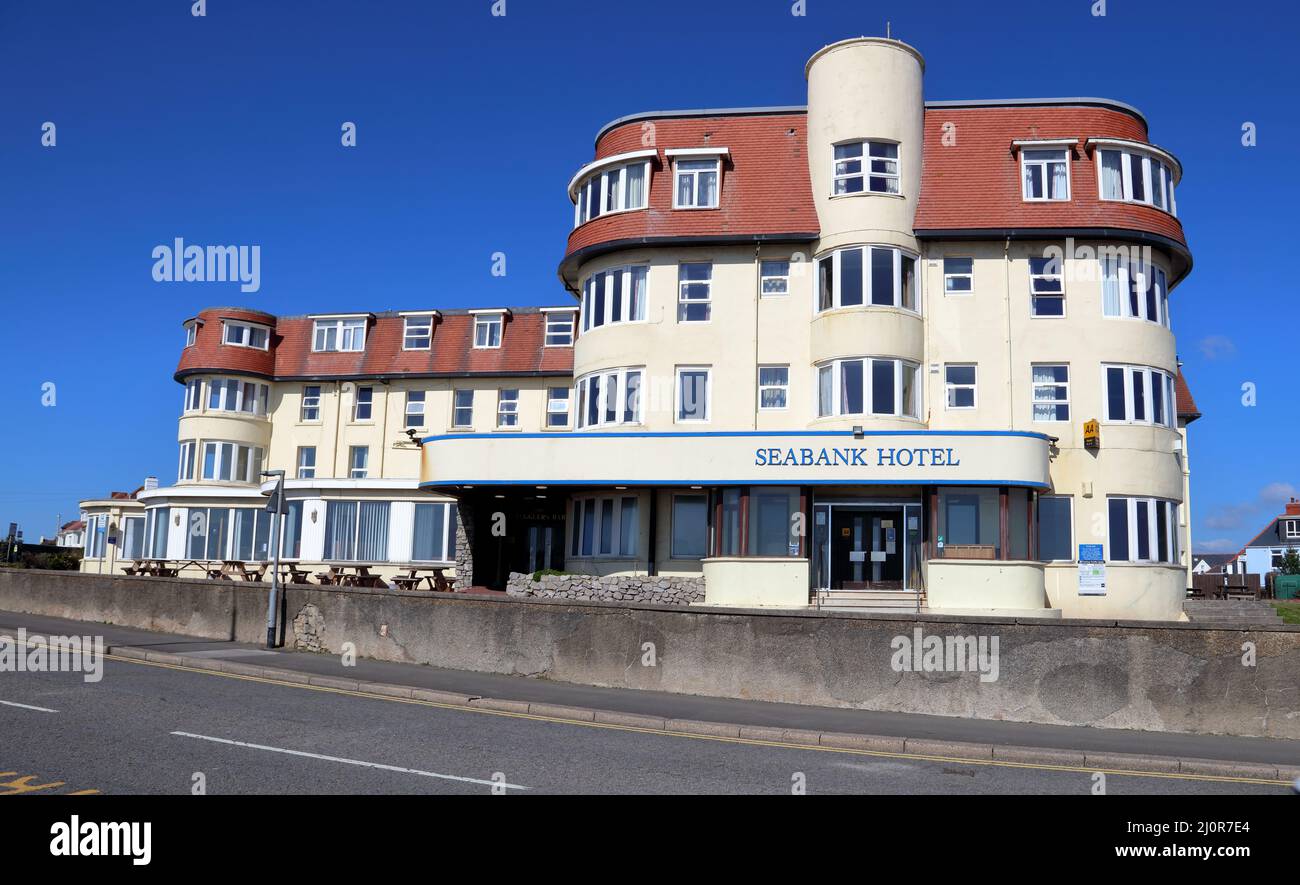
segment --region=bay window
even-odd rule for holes
[[[650,163],[648,159],[641,159],[636,162],[611,167],[590,176],[577,189],[575,204],[575,228],[602,215],[618,212],[645,209],[648,205],[650,173]]]
[[[213,378],[208,381],[208,411],[240,412],[261,417],[266,417],[269,394],[268,385],[228,378]]]
[[[674,164],[675,185],[674,190],[674,209],[708,209],[717,208],[719,204],[719,185],[721,170],[721,158],[710,158],[708,159],[675,159]]]
[[[183,412],[187,413],[201,410],[202,405],[202,395],[203,383],[202,379],[193,378],[186,381]]]
[[[201,478],[206,481],[214,481],[248,483],[260,483],[264,453],[262,448],[232,442],[204,441]]]
[[[1146,367],[1104,365],[1105,403],[1104,420],[1113,423],[1148,424],[1175,428],[1177,421],[1176,393],[1173,375],[1160,370]]]
[[[638,496],[633,495],[575,497],[571,503],[570,548],[573,556],[586,559],[636,559],[640,529]]]
[[[184,482],[193,481],[195,476],[196,442],[191,440],[180,443],[180,458],[178,472],[178,482]]]
[[[644,370],[640,368],[619,368],[592,374],[581,378],[575,387],[578,419],[578,428],[613,426],[642,423],[642,394]]]
[[[1130,497],[1109,497],[1108,502],[1108,561],[1117,562],[1178,564],[1180,558],[1177,535],[1178,503],[1154,498]]]
[[[1153,264],[1120,256],[1102,256],[1101,260],[1104,317],[1136,318],[1171,328],[1168,301],[1167,272]]]
[[[254,349],[267,350],[269,341],[269,328],[262,326],[223,320],[223,344]]]
[[[605,270],[589,276],[583,286],[582,301],[582,327],[584,332],[604,325],[631,322],[643,322],[646,318],[648,266],[622,266]],[[568,344],[572,343],[571,319]],[[550,327],[548,318],[548,340],[549,344]]]
[[[1070,200],[1069,169],[1071,152],[1069,148],[1053,148],[1049,149],[1021,149],[1021,159],[1023,186],[1023,201],[1066,201]]]
[[[313,344],[313,352],[364,352],[367,320],[360,318],[319,319],[314,321]]]
[[[904,360],[863,357],[838,360],[818,365],[817,370],[818,417],[867,415],[918,418],[921,413],[921,386],[918,382],[919,366]]]
[[[167,559],[167,552],[170,518],[170,508],[162,507],[149,509],[146,514],[146,524],[145,528],[146,540],[144,556],[151,559]]]
[[[913,312],[919,312],[918,285],[915,256],[894,247],[872,246],[840,249],[817,260],[818,297],[817,308],[819,312],[837,308],[869,305],[901,308]]]
[[[1134,148],[1115,148],[1097,149],[1096,153],[1099,181],[1099,197],[1103,200],[1142,203],[1176,215],[1174,188],[1176,174],[1171,163],[1153,154]]]
[[[867,192],[887,194],[900,194],[899,147],[897,143],[877,141],[862,141],[836,145],[834,149],[833,182],[833,196]]]

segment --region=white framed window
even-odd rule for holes
[[[319,319],[314,321],[313,352],[363,352],[365,348],[366,330],[367,322],[365,318],[342,318],[338,319]]]
[[[454,563],[456,556],[456,530],[458,514],[456,505],[449,503],[417,503],[414,508],[411,561],[419,563],[430,562]]]
[[[321,419],[321,386],[315,385],[304,386],[303,390],[300,413],[300,422],[305,423],[318,423]]]
[[[194,481],[195,476],[196,442],[191,440],[180,442],[180,457],[178,471],[178,482]]]
[[[948,296],[968,296],[973,294],[973,258],[965,257],[945,257],[943,261],[944,279],[944,293]]]
[[[431,314],[420,316],[409,316],[404,318],[403,351],[426,351],[431,349],[432,343],[434,318]]]
[[[495,349],[501,347],[504,315],[499,313],[475,315],[474,348],[479,349]]]
[[[783,296],[790,293],[791,262],[787,260],[761,260],[760,265],[760,296]]]
[[[977,408],[977,366],[973,364],[946,364],[945,371],[946,410],[968,410]]]
[[[1030,257],[1029,262],[1031,302],[1031,315],[1037,317],[1061,317],[1065,315],[1064,305],[1065,299],[1062,262],[1059,257]]]
[[[1105,392],[1104,420],[1111,423],[1145,424],[1175,428],[1177,421],[1176,395],[1173,375],[1160,370],[1147,367],[1103,364],[1103,388]]]
[[[316,477],[316,447],[298,447],[297,452],[297,478],[302,479],[312,479]]]
[[[1031,367],[1032,381],[1033,422],[1068,422],[1070,418],[1070,391],[1069,366],[1064,364],[1044,365],[1035,364]]]
[[[679,264],[679,275],[678,322],[709,322],[711,318],[711,291],[713,264],[708,262],[693,262]]]
[[[1097,149],[1096,154],[1100,200],[1138,203],[1152,206],[1176,216],[1175,188],[1175,172],[1171,166],[1156,156],[1133,149]]]
[[[206,481],[249,483],[260,483],[264,453],[264,449],[238,443],[218,441],[205,441],[203,445],[201,478]]]
[[[1070,148],[1033,149],[1026,148],[1021,150],[1021,161],[1023,185],[1023,201],[1068,201],[1070,197]]]
[[[469,389],[454,390],[453,397],[453,412],[452,427],[459,429],[468,429],[473,427],[473,409],[474,391]]]
[[[324,558],[326,562],[347,561],[379,563],[389,561],[388,546],[391,505],[388,501],[328,501],[326,509]]]
[[[1156,265],[1139,260],[1131,260],[1125,256],[1102,256],[1100,260],[1103,292],[1103,314],[1107,317],[1139,319],[1171,328],[1167,279],[1166,271]]]
[[[228,345],[263,350],[267,350],[269,345],[269,329],[263,326],[224,320],[223,325],[223,344]]]
[[[356,392],[353,413],[354,424],[373,421],[374,387],[356,387]]]
[[[718,207],[721,172],[721,158],[710,158],[708,159],[675,159],[674,164],[675,185],[674,190],[674,209],[713,209]]]
[[[817,365],[816,390],[819,417],[872,415],[917,418],[921,415],[921,385],[919,381],[919,365],[907,361],[867,357],[831,361]]]
[[[571,388],[549,388],[547,394],[547,409],[546,426],[550,429],[570,427],[570,411],[572,392]]]
[[[649,159],[643,159],[636,162],[609,168],[588,177],[578,188],[575,204],[575,227],[606,214],[644,209],[648,207],[649,184],[651,172]]]
[[[1073,498],[1069,496],[1057,496],[1039,495],[1037,501],[1037,553],[1039,561],[1052,562],[1071,562],[1075,560],[1073,532]]]
[[[183,410],[185,413],[191,412],[200,411],[202,407],[202,400],[203,380],[198,378],[192,378],[187,380],[186,385]]]
[[[708,423],[711,418],[711,367],[699,366],[688,366],[676,368],[675,401],[675,419],[677,423]]]
[[[407,391],[404,410],[405,422],[404,427],[410,429],[426,428],[426,413],[427,393],[423,391]]]
[[[504,430],[519,429],[519,389],[499,389],[498,394],[497,417],[497,428]]]
[[[1124,497],[1109,497],[1107,501],[1108,511],[1108,541],[1107,560],[1111,562],[1154,563],[1176,564],[1181,560],[1178,545],[1178,503],[1154,498]]]
[[[833,184],[832,194],[836,196],[861,193],[900,194],[899,147],[897,143],[878,141],[862,141],[836,145],[834,149]]]
[[[1285,530],[1285,538],[1289,540],[1296,539],[1300,539],[1300,520],[1287,520],[1284,522]]]
[[[571,502],[570,539],[571,557],[581,559],[633,559],[637,557],[640,531],[639,498],[633,495],[575,497]]]
[[[761,411],[784,410],[788,408],[789,378],[789,366],[759,366],[758,371],[758,406]]]
[[[263,417],[267,414],[267,401],[269,397],[269,389],[268,385],[227,378],[213,378],[208,381],[208,406],[208,411],[237,412]]]
[[[642,384],[644,376],[644,368],[615,368],[581,377],[575,386],[578,421],[578,428],[601,427],[642,424]]]
[[[187,348],[193,346],[196,342],[198,323],[196,322],[193,322],[185,324],[185,331],[186,335],[185,346]]]
[[[369,446],[352,446],[349,450],[349,479],[364,479],[368,477]]]
[[[544,314],[545,320],[545,347],[572,347],[574,342],[575,324],[575,311],[549,311]]]
[[[591,275],[584,284],[581,308],[583,332],[605,325],[646,321],[648,266],[621,266],[607,269]]]
[[[915,255],[893,247],[883,246],[862,246],[837,250],[817,260],[816,312],[848,307],[895,307],[918,313],[920,309]]]

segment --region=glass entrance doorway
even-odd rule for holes
[[[822,590],[916,590],[920,588],[921,520],[921,503],[902,502],[885,504],[849,503],[815,504],[813,543],[816,588]]]

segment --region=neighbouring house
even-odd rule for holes
[[[1210,554],[1193,554],[1192,559],[1192,571],[1194,575],[1213,574],[1220,575],[1241,574],[1244,567],[1244,561],[1239,553],[1212,553]]]
[[[84,520],[79,519],[64,524],[57,533],[55,541],[56,546],[76,548],[84,546],[84,540],[86,524]]]
[[[152,483],[156,485],[156,480],[151,479],[134,492],[111,492],[107,498],[82,501],[80,505],[84,526],[83,533],[81,570],[85,572],[104,573],[120,572],[134,560],[144,557],[145,506],[137,497]]]
[[[1280,569],[1283,557],[1288,549],[1300,549],[1300,500],[1293,498],[1286,505],[1283,513],[1272,520],[1243,550],[1246,573],[1264,575]]]

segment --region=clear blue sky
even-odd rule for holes
[[[281,314],[340,310],[564,303],[555,272],[573,216],[563,188],[577,167],[591,158],[595,131],[610,119],[641,110],[805,103],[803,64],[816,48],[847,36],[883,34],[885,23],[926,55],[928,99],[1100,95],[1133,103],[1147,113],[1154,140],[1182,157],[1187,174],[1177,199],[1197,265],[1174,295],[1174,319],[1187,374],[1206,417],[1192,429],[1196,545],[1225,550],[1250,538],[1297,484],[1295,283],[1269,269],[1296,250],[1296,9],[1289,2],[1108,0],[1106,17],[1093,17],[1091,0],[972,2],[808,0],[806,17],[791,16],[792,0],[508,0],[505,18],[490,16],[491,0],[415,2],[208,0],[206,18],[191,16],[191,0],[0,0],[0,339],[5,427],[0,436],[0,530],[17,519],[31,540],[77,514],[78,499],[136,487],[147,474],[174,480],[181,390],[171,379],[183,343],[180,322],[205,305],[245,304]],[[153,283],[151,249],[178,236],[197,244],[260,244],[263,288],[250,295],[227,283]],[[358,125],[358,148],[339,145],[344,120]],[[1241,147],[1241,126],[1256,123],[1259,147]],[[57,124],[57,147],[39,144],[44,121]],[[490,275],[491,255],[507,254],[508,276]],[[1245,381],[1258,384],[1258,406],[1240,402]],[[41,406],[44,382],[56,384],[57,406]],[[1276,253],[1256,254],[1259,243],[1278,244]]]

